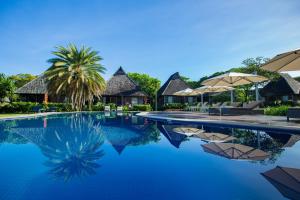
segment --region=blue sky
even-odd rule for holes
[[[114,0],[108,1],[94,0],[64,0],[0,0],[0,71],[8,74],[25,73],[40,74],[49,67],[46,60],[52,57],[51,52],[55,46],[71,43],[90,46],[97,50],[104,59],[102,63],[107,69],[105,76],[106,80],[121,65],[128,72],[147,73],[164,81],[173,73],[178,71],[183,75],[195,80],[214,72],[240,66],[241,61],[249,57],[263,56],[270,57],[285,51],[300,48],[300,0],[294,0],[198,0]]]

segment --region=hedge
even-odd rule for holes
[[[272,107],[268,107],[264,109],[264,114],[266,115],[281,116],[286,116],[287,114],[288,108],[291,107],[286,105],[282,105],[280,106]]]
[[[166,104],[163,106],[163,110],[170,109],[182,109],[186,106],[184,104],[178,103],[168,103],[170,104]]]

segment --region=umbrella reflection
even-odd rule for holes
[[[200,133],[195,135],[194,136],[199,138],[205,141],[210,142],[216,142],[214,143],[221,142],[226,142],[231,141],[236,139],[237,138],[226,134],[218,133],[212,133],[202,132],[204,133]]]
[[[173,129],[174,132],[182,134],[188,136],[188,137],[202,133],[205,130],[201,129],[200,129],[192,127],[178,127]]]
[[[277,167],[271,170],[267,171],[261,174],[281,193],[281,194],[287,198],[292,199],[300,199],[300,169],[294,168],[283,167],[277,166]]]
[[[206,152],[220,156],[230,159],[243,160],[263,160],[269,157],[269,154],[261,150],[252,148],[252,147],[247,146],[239,144],[229,143],[208,143],[210,144],[205,144],[201,145],[205,152]]]

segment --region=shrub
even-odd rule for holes
[[[96,103],[96,104],[92,106],[92,111],[104,111],[104,104],[100,102]]]
[[[287,114],[288,108],[291,107],[286,105],[282,105],[280,106],[272,107],[268,107],[264,109],[264,114],[266,115],[281,116],[286,116]]]
[[[47,103],[49,104],[44,104],[43,108],[44,107],[46,109],[50,108],[51,107],[55,107],[57,112],[68,112],[73,111],[72,108],[71,104],[67,103]]]
[[[109,108],[112,110],[116,110],[116,104],[112,103],[106,104],[111,107]]]
[[[184,104],[178,103],[168,103],[170,104],[165,104],[163,107],[164,110],[169,109],[182,109],[186,106]]]
[[[27,113],[32,112],[32,108],[37,105],[38,105],[37,103],[27,102],[11,102],[13,103],[9,103],[1,104],[0,109],[0,113]]]
[[[152,109],[151,105],[149,104],[135,104],[137,105],[133,105],[131,110],[134,111],[151,111]]]

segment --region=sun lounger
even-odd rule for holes
[[[105,106],[104,109],[105,112],[110,112],[110,106]]]
[[[123,112],[123,106],[118,106],[117,108],[117,112]]]
[[[292,118],[300,118],[300,108],[289,108],[287,112],[287,121],[291,120],[289,119]]]
[[[42,106],[34,106],[33,108],[32,106],[32,111],[35,113],[40,113],[45,111],[45,108],[44,110]]]
[[[256,101],[246,104],[244,104],[243,107],[236,107],[226,106],[219,109],[219,110],[211,108],[209,110],[209,114],[212,115],[248,115],[263,114],[263,110],[259,110],[257,109],[262,102],[260,101]]]

